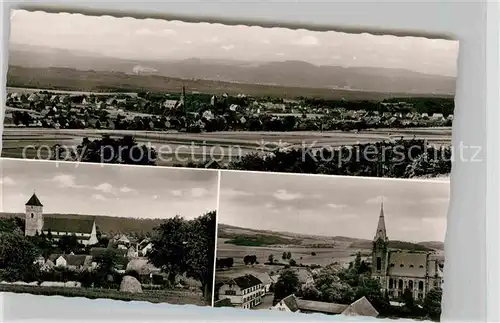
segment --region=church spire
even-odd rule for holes
[[[379,239],[383,239],[381,240],[387,241],[387,234],[386,230],[384,213],[383,204],[383,200],[381,203],[380,213],[377,228],[376,233],[374,239],[374,241],[377,241]]]

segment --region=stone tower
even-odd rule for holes
[[[40,234],[42,233],[43,225],[43,205],[35,194],[35,192],[25,205],[25,236],[34,236],[37,232]]]
[[[389,256],[388,249],[389,240],[388,239],[385,225],[384,210],[382,201],[378,223],[375,235],[373,240],[372,261],[372,277],[373,277],[379,280],[382,286],[386,286],[386,281],[385,283],[387,273]]]

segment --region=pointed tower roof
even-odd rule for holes
[[[385,242],[387,239],[387,233],[385,224],[384,211],[383,206],[383,202],[381,202],[381,206],[379,218],[376,233],[374,239],[374,241],[377,241],[379,239],[383,239]]]
[[[43,208],[43,205],[38,198],[34,192],[33,194],[29,200],[27,201],[25,205],[28,206],[42,206]]]

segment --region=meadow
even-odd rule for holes
[[[444,144],[451,145],[451,128],[403,129],[386,129],[368,130],[357,133],[336,131],[322,132],[305,131],[289,132],[272,132],[228,131],[208,133],[185,133],[173,131],[148,131],[77,129],[22,128],[6,127],[3,132],[2,157],[49,159],[48,148],[40,149],[40,147],[53,147],[56,143],[70,147],[76,147],[85,136],[92,140],[101,138],[103,134],[108,134],[113,138],[119,138],[125,135],[133,135],[139,144],[150,144],[159,154],[157,165],[162,166],[170,166],[192,162],[197,163],[211,159],[224,163],[236,160],[241,156],[254,152],[260,153],[272,151],[278,147],[287,148],[296,148],[307,147],[312,149],[329,148],[378,142],[384,140],[410,139],[417,135],[420,139],[426,139],[429,143],[439,145]]]
[[[204,306],[208,305],[204,301],[200,292],[196,291],[176,290],[144,290],[143,293],[129,293],[119,292],[118,290],[106,289],[78,288],[29,286],[23,285],[16,285],[0,284],[0,292],[25,293],[36,295],[72,297],[83,297],[91,299],[109,299],[125,301],[144,301],[153,303],[186,304],[190,304]]]

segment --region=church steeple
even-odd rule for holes
[[[384,213],[383,204],[383,200],[381,203],[380,213],[377,227],[376,232],[374,237],[374,241],[381,239],[384,241],[386,241],[388,240],[387,236],[387,232],[386,230]]]

